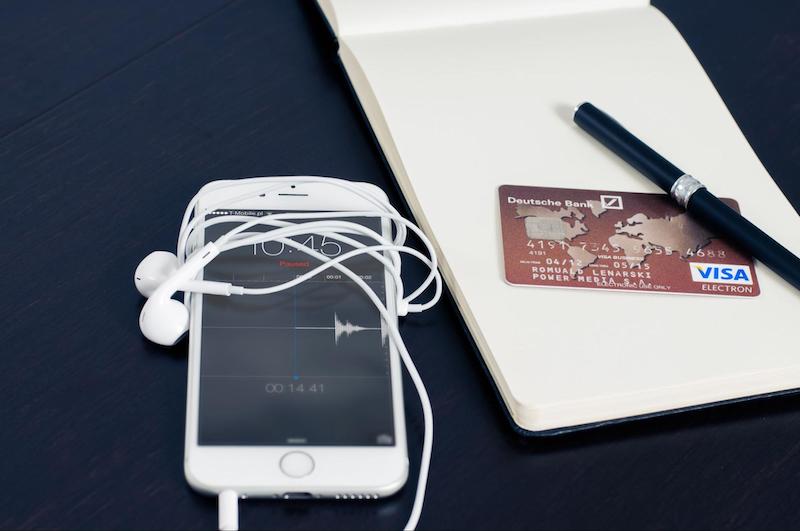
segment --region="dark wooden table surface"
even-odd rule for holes
[[[261,174],[325,174],[375,182],[391,190],[389,175],[337,67],[334,48],[312,5],[287,1],[223,0],[110,2],[97,0],[49,1],[6,0],[0,4],[0,218],[4,241],[0,256],[0,481],[0,528],[214,528],[217,502],[190,491],[182,472],[185,389],[185,346],[164,350],[144,341],[136,325],[141,301],[132,284],[132,273],[139,260],[152,249],[173,247],[181,211],[194,191],[207,180]],[[403,325],[403,332],[430,390],[437,417],[437,440],[422,528],[800,528],[800,397],[785,397],[685,414],[545,440],[523,440],[510,431],[451,305],[446,302]],[[800,206],[800,1],[657,1],[658,5],[683,33],[767,169],[796,207]],[[399,528],[409,512],[413,488],[391,499],[373,503],[246,501],[240,513],[243,528]],[[412,392],[407,393],[413,471],[418,463],[421,418]],[[730,333],[758,334],[758,322]]]

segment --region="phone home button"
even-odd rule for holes
[[[280,459],[280,470],[286,475],[292,478],[301,478],[306,476],[313,472],[315,465],[313,458],[305,452],[294,451],[286,454]]]

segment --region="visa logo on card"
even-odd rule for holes
[[[689,265],[691,272],[692,280],[696,282],[749,285],[753,284],[752,274],[749,266],[744,265],[717,264],[692,262]]]

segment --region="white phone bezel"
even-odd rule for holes
[[[331,447],[309,446],[203,446],[197,444],[202,304],[202,296],[194,296],[191,303],[184,472],[187,480],[195,490],[214,495],[229,488],[244,496],[283,496],[287,494],[320,497],[350,496],[354,495],[385,496],[395,493],[405,484],[408,476],[408,461],[400,360],[394,345],[390,343],[390,361],[395,439],[395,446],[339,446]],[[275,192],[238,202],[228,208],[245,209],[330,211],[353,210],[375,210],[374,205],[344,189],[321,183],[296,183],[294,188],[281,189],[282,196]],[[226,209],[225,200],[242,195],[248,191],[264,189],[264,184],[246,183],[206,192],[198,203],[197,211],[204,209],[206,204]],[[291,478],[283,473],[279,464],[282,457],[291,451],[301,451],[311,456],[314,462],[314,472],[302,478]],[[387,307],[395,320],[394,282],[387,272],[386,277]],[[353,183],[383,197],[383,190],[366,183]],[[391,223],[384,218],[382,228],[384,236],[391,235]]]

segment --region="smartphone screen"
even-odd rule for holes
[[[203,295],[200,359],[198,445],[394,446],[395,442],[389,340],[377,309],[360,287],[333,267],[288,290],[268,295],[225,296]],[[230,282],[247,287],[264,287],[284,283],[316,267],[321,262],[298,250],[277,241],[238,248],[221,254],[205,268],[204,279]],[[365,254],[344,261],[385,302],[386,290],[383,264]],[[335,257],[353,248],[338,241],[318,235],[303,235],[291,239],[311,247],[327,257]],[[237,225],[225,223],[206,228],[205,241],[212,241]],[[207,217],[228,214],[258,216],[277,211],[251,210],[216,211]],[[380,218],[347,218],[352,221],[382,233]],[[367,243],[361,236],[352,238]],[[266,228],[253,227],[253,232]]]

